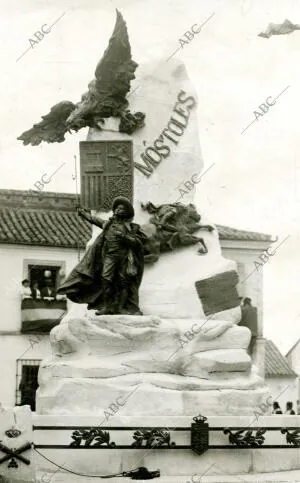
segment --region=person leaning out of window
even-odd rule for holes
[[[31,291],[32,295],[32,298],[35,299],[39,299],[41,298],[41,294],[38,286],[38,282],[33,282]]]
[[[21,283],[22,284],[21,291],[21,296],[22,300],[26,299],[30,299],[32,298],[32,294],[30,286],[30,283],[28,279],[24,279]]]

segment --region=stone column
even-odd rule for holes
[[[146,113],[145,126],[137,131],[131,136],[118,131],[118,120],[114,118],[107,119],[102,130],[90,128],[87,139],[88,142],[106,141],[108,143],[127,143],[132,140],[133,148],[133,199],[136,216],[134,220],[138,223],[147,222],[149,215],[141,209],[141,203],[151,202],[157,205],[179,201],[185,204],[193,202],[196,188],[194,183],[199,181],[199,176],[203,168],[203,162],[200,148],[197,118],[197,102],[196,93],[190,81],[184,65],[178,60],[172,59],[168,62],[154,62],[144,66],[140,66],[137,73],[136,86],[132,86],[132,93],[129,98],[131,111],[141,111]]]

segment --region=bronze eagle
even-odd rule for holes
[[[64,142],[66,132],[77,131],[85,127],[96,127],[100,130],[105,118],[116,117],[120,118],[119,131],[131,134],[137,129],[144,125],[145,114],[140,112],[132,114],[129,110],[126,96],[130,90],[131,81],[135,78],[135,71],[138,64],[132,60],[131,51],[126,24],[120,12],[116,10],[117,16],[115,26],[107,47],[95,70],[95,79],[89,83],[87,92],[82,95],[81,101],[76,104],[69,101],[62,101],[52,107],[49,113],[42,117],[42,121],[36,124],[32,128],[20,135],[17,139],[23,141],[24,145],[39,145],[42,141],[50,143]]]

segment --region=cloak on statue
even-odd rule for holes
[[[104,303],[103,296],[102,267],[105,254],[105,236],[108,229],[112,222],[113,218],[111,218],[104,224],[102,233],[96,239],[91,247],[89,247],[81,261],[75,267],[65,281],[58,290],[57,293],[62,294],[66,294],[69,300],[78,303],[88,303],[88,309],[101,309]],[[135,244],[129,248],[131,255],[128,261],[127,275],[128,287],[128,297],[127,306],[128,310],[135,312],[139,310],[138,290],[142,280],[144,265],[144,249],[143,244],[146,238],[140,229],[139,225],[135,223],[129,223],[131,230],[127,233],[135,238]],[[120,289],[117,278],[113,285],[114,289],[113,298],[111,302],[112,314],[118,303],[118,298]]]

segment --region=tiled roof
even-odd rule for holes
[[[266,340],[265,349],[265,376],[292,376],[296,377],[297,375],[292,369],[289,365],[287,360],[281,353],[274,343],[270,340]]]
[[[271,235],[265,234],[258,232],[249,231],[237,229],[230,227],[222,225],[216,225],[219,232],[219,238],[225,240],[238,240],[261,241],[266,241],[270,242],[274,241]]]
[[[44,192],[37,193],[33,191],[13,190],[0,189],[0,243],[35,245],[74,248],[79,246],[84,247],[91,236],[91,225],[77,216],[76,209],[79,200],[75,194]],[[236,229],[221,225],[217,225],[220,240],[272,241],[271,236],[259,233]]]
[[[63,247],[70,248],[84,247],[91,236],[91,225],[79,217],[76,212],[72,212],[48,210],[44,210],[5,208],[0,208],[0,243],[33,245]]]
[[[286,357],[297,347],[300,342],[300,337],[295,343],[289,350],[286,355]]]
[[[91,236],[91,225],[79,217],[76,212],[76,207],[79,203],[76,194],[28,191],[18,190],[10,190],[0,189],[0,243],[19,244],[62,247],[71,248],[85,247],[87,242]]]

